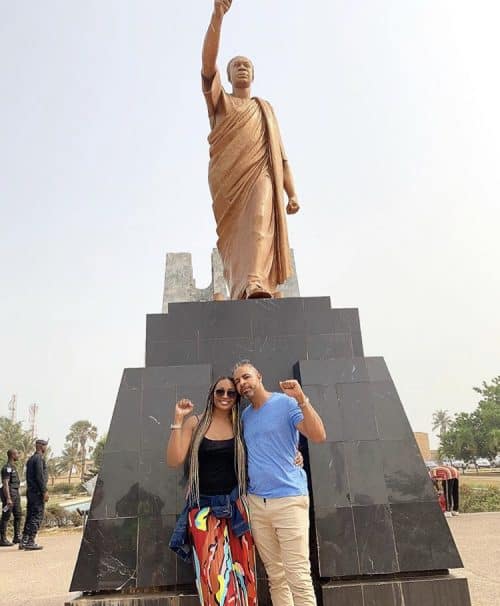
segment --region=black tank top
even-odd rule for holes
[[[205,495],[215,495],[228,494],[234,489],[237,484],[234,459],[235,455],[235,449],[234,438],[227,440],[211,440],[204,437],[199,448],[199,476],[200,494]]]

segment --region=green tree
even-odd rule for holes
[[[51,481],[51,485],[53,486],[56,478],[57,478],[60,472],[60,459],[61,458],[49,455],[46,460],[48,474]]]
[[[106,442],[107,438],[107,434],[102,435],[97,441],[93,451],[93,470],[97,473],[99,472],[102,465],[102,461]]]
[[[61,457],[59,457],[58,468],[60,472],[68,473],[68,483],[71,484],[71,480],[74,469],[78,466],[79,458],[79,449],[78,444],[74,444],[70,442],[66,442]]]
[[[494,457],[500,449],[500,376],[493,378],[490,384],[483,381],[482,387],[474,387],[474,391],[480,394],[481,398],[478,404],[477,412],[480,422],[483,442],[480,456]]]
[[[2,416],[0,419],[0,442],[3,451],[5,449],[5,453],[2,452],[2,458],[6,455],[6,451],[10,448],[20,449],[25,432],[22,426],[22,422],[14,422],[7,417]]]
[[[87,420],[81,420],[72,424],[68,434],[66,437],[66,442],[78,447],[80,463],[80,469],[81,479],[83,482],[85,475],[85,464],[87,457],[92,451],[93,448],[90,442],[95,442],[97,438],[97,427]]]
[[[1,461],[6,455],[6,451],[11,448],[17,449],[20,455],[17,467],[19,475],[23,478],[25,470],[24,468],[28,457],[34,452],[34,441],[31,435],[31,432],[24,429],[21,422],[14,422],[7,417],[0,417],[0,448],[5,451],[1,453]]]

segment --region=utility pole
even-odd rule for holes
[[[9,415],[10,419],[12,423],[16,423],[17,419],[17,397],[15,393],[11,398],[8,405]]]
[[[36,420],[39,407],[38,404],[34,403],[29,407],[29,424],[31,436],[34,439],[36,436]]]

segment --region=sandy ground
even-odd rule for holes
[[[0,606],[63,606],[65,601],[79,595],[67,593],[70,582],[81,539],[81,531],[43,533],[38,541],[46,547],[40,552],[28,552],[20,551],[16,548],[0,548]],[[466,568],[455,573],[468,577],[473,606],[500,606],[500,517],[500,513],[463,514],[448,520]]]

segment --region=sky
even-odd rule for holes
[[[302,208],[288,222],[302,296],[330,296],[334,307],[358,307],[366,356],[384,356],[414,430],[431,432],[432,413],[439,408],[454,413],[473,410],[479,400],[471,388],[500,374],[500,243],[500,83],[498,76],[500,6],[497,1],[433,0],[318,0],[313,3],[294,0],[235,0],[224,22],[219,63],[222,67],[236,53],[252,57],[256,68],[253,94],[270,100],[277,114]],[[175,3],[162,0],[46,0],[42,2],[0,0],[0,415],[6,415],[11,394],[17,394],[19,420],[27,420],[30,403],[39,403],[37,434],[49,438],[57,455],[72,422],[89,418],[101,433],[107,432],[123,368],[144,366],[145,314],[161,312],[165,253],[191,251],[198,288],[210,282],[210,254],[216,239],[207,179],[209,125],[200,86],[201,47],[212,9],[210,0]]]

